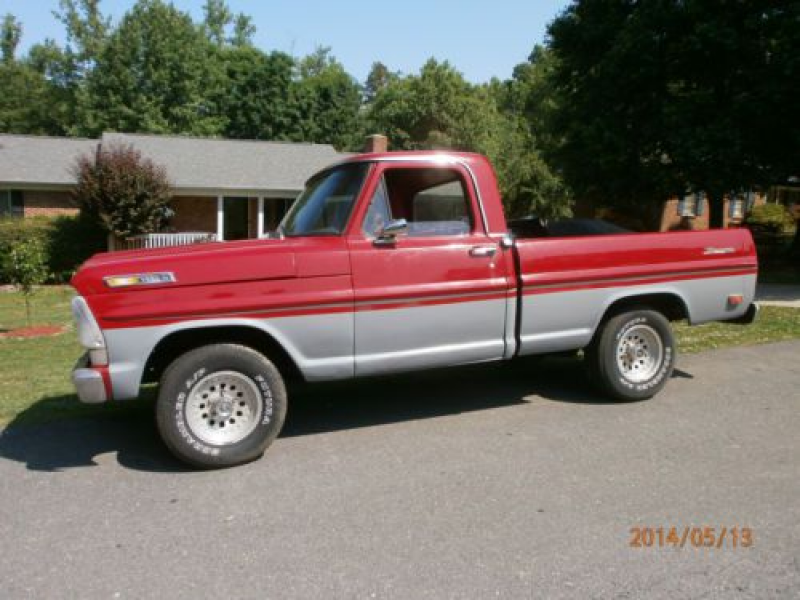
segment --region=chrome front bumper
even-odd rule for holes
[[[72,372],[72,381],[80,401],[84,403],[93,404],[105,403],[108,399],[105,385],[102,374],[97,370],[89,367],[88,354],[84,354],[78,362]]]

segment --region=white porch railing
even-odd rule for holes
[[[123,250],[146,249],[179,246],[217,241],[217,235],[214,233],[202,232],[179,232],[175,233],[154,233],[135,236],[121,240],[117,250]]]

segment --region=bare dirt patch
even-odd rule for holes
[[[48,337],[58,335],[67,330],[66,326],[42,325],[38,326],[23,327],[4,331],[0,330],[0,339],[22,339]]]

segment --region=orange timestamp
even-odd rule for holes
[[[634,527],[630,528],[629,546],[635,548],[669,547],[680,548],[690,547],[697,548],[713,548],[717,549],[728,548],[736,549],[741,548],[750,548],[754,542],[753,530],[749,527],[733,526],[734,527],[690,526],[678,527],[674,526],[660,527]]]

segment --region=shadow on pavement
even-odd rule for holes
[[[301,387],[292,391],[288,417],[281,437],[292,437],[432,418],[517,405],[539,398],[563,403],[625,406],[610,403],[593,389],[578,358],[549,357],[520,359],[511,363],[461,367],[442,370]],[[115,405],[88,406],[76,415],[82,417],[37,424],[53,405],[77,403],[74,396],[42,399],[11,422],[0,434],[0,457],[26,464],[28,470],[59,471],[73,467],[95,466],[102,463],[101,455],[115,452],[117,462],[126,468],[154,472],[184,472],[190,470],[172,457],[158,437],[153,416],[153,393],[147,399]],[[675,372],[678,377],[692,377],[686,372]]]

